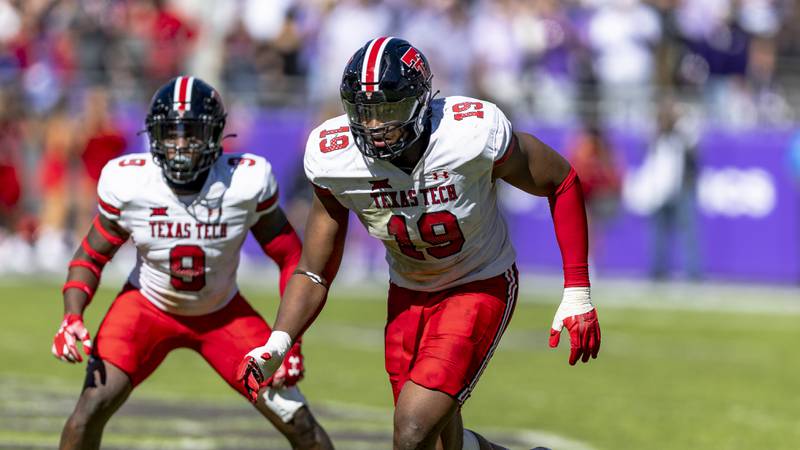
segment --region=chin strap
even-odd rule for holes
[[[170,188],[174,190],[184,191],[194,193],[199,192],[203,187],[210,172],[211,165],[208,168],[201,172],[199,172],[194,180],[184,183],[179,183],[172,180],[166,175],[166,171],[164,168],[164,178]]]

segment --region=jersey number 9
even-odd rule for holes
[[[200,246],[194,245],[177,245],[170,250],[170,264],[171,284],[175,289],[183,291],[199,291],[206,285],[205,272],[205,252]]]

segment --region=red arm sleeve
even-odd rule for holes
[[[282,297],[287,284],[300,259],[302,252],[302,244],[297,234],[291,224],[287,223],[275,237],[262,247],[263,251],[279,265],[280,273],[279,290]]]
[[[580,181],[575,170],[571,167],[569,173],[549,199],[550,207],[557,239],[562,255],[564,278],[564,287],[590,287],[588,265],[588,229],[585,205]]]

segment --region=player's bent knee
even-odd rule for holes
[[[77,436],[83,435],[88,430],[102,429],[107,420],[113,412],[113,409],[107,408],[108,402],[104,402],[98,395],[83,395],[65,424],[65,431],[68,435]]]
[[[412,416],[406,415],[400,417],[396,417],[394,427],[394,442],[395,448],[408,449],[418,448],[425,440],[431,438],[427,435],[431,432],[432,427]]]
[[[314,434],[315,422],[308,408],[304,407],[297,411],[292,419],[289,423],[298,435]]]
[[[101,359],[91,358],[89,364],[83,390],[70,420],[78,426],[88,423],[95,419],[106,418],[112,414],[127,397],[132,388],[129,380],[125,376],[121,377],[116,375],[107,376],[105,365]]]
[[[64,426],[64,433],[71,436],[82,435],[86,429],[89,424],[89,416],[79,414],[76,410],[67,420]]]
[[[293,437],[292,441],[297,443],[300,448],[303,448],[304,446],[316,443],[317,439],[317,428],[318,426],[313,416],[310,412],[307,407],[303,407],[295,412],[294,416],[289,423],[291,431]]]

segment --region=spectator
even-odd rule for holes
[[[732,125],[743,126],[754,123],[757,116],[745,78],[747,72],[749,47],[751,38],[738,21],[733,2],[729,0],[686,0],[681,4],[676,13],[679,27],[686,41],[689,51],[681,63],[681,74],[702,88],[703,101],[709,106],[709,115],[721,122]]]
[[[658,104],[657,130],[649,149],[644,165],[649,172],[646,180],[655,185],[653,202],[654,210],[652,217],[653,245],[651,276],[658,280],[666,278],[670,272],[670,242],[673,236],[680,240],[683,251],[685,272],[689,279],[696,280],[701,278],[699,247],[698,243],[696,217],[697,151],[697,135],[690,127],[689,118],[685,116],[681,121],[678,107],[673,99],[665,98]]]
[[[529,56],[523,81],[525,90],[529,92],[534,114],[546,120],[561,123],[575,118],[580,111],[577,105],[580,93],[578,84],[586,84],[591,82],[587,73],[586,51],[578,31],[581,17],[580,12],[572,9],[555,0],[544,0],[535,2],[523,2],[519,6],[530,8],[530,14],[522,15],[515,25],[518,34],[524,40]]]
[[[242,15],[241,10],[245,7],[240,0],[171,0],[171,7],[184,22],[191,24],[191,28],[195,32],[187,55],[183,72],[200,76],[210,84],[218,84],[224,78],[228,60],[226,56],[228,42],[227,38],[235,27],[240,24]],[[260,2],[266,5],[272,5],[278,2]],[[249,92],[257,88],[253,85]]]
[[[441,91],[440,95],[446,96],[456,92],[461,93],[472,89],[471,78],[473,71],[473,59],[472,48],[462,44],[470,41],[469,9],[463,0],[443,0],[432,4],[423,0],[415,0],[402,17],[399,36],[414,42],[424,53],[431,64],[432,70],[436,75],[436,84]]]
[[[14,101],[6,91],[0,90],[0,234],[14,233],[19,213],[18,208],[22,190],[20,180],[21,159],[20,154],[22,143],[22,131],[16,115],[19,111],[14,111]]]
[[[371,39],[388,33],[392,22],[392,12],[383,2],[372,0],[341,0],[323,17],[313,44],[316,51],[314,63],[310,65],[309,80],[310,85],[308,90],[310,98],[319,114],[326,119],[342,113],[339,97],[339,86],[343,69],[343,61],[346,62],[352,53]]]
[[[595,55],[594,66],[599,82],[604,109],[604,113],[612,118],[621,118],[626,123],[635,123],[650,115],[649,110],[651,95],[651,88],[655,73],[654,49],[662,34],[657,14],[650,6],[642,3],[638,0],[610,0],[602,3],[588,23],[588,34],[589,44]]]
[[[152,8],[149,14],[145,17],[149,25],[149,50],[147,62],[147,75],[154,83],[159,84],[165,80],[183,72],[185,68],[185,62],[190,53],[192,43],[197,33],[193,26],[170,7],[166,0],[151,0]]]
[[[241,20],[237,18],[225,39],[224,63],[222,69],[222,79],[229,90],[234,93],[254,92],[258,84],[258,72],[253,57],[255,50],[255,44],[252,38],[247,32]]]
[[[110,107],[109,92],[103,87],[94,87],[85,94],[80,130],[76,135],[77,140],[76,146],[80,153],[80,158],[83,164],[83,170],[78,170],[79,176],[77,182],[78,191],[81,195],[76,196],[76,210],[75,231],[78,235],[82,235],[89,228],[89,224],[95,213],[96,203],[95,193],[102,169],[107,162],[121,155],[127,147],[126,141],[113,119],[113,112]]]
[[[42,156],[39,165],[39,192],[41,196],[40,217],[40,225],[36,246],[37,259],[40,267],[45,271],[58,272],[66,264],[71,252],[71,243],[68,239],[68,230],[70,207],[75,196],[72,195],[70,171],[76,158],[75,130],[77,125],[70,116],[66,100],[62,98],[44,124],[42,131]]]
[[[587,208],[591,247],[591,253],[596,265],[598,260],[602,260],[604,251],[603,232],[605,225],[617,215],[619,209],[621,193],[621,171],[613,151],[603,131],[594,120],[589,120],[583,126],[567,147],[568,158],[579,175]]]
[[[473,48],[475,60],[475,97],[488,99],[497,104],[510,115],[518,110],[518,102],[521,91],[521,75],[524,61],[519,42],[508,29],[514,18],[514,2],[509,0],[481,1],[475,9],[470,30],[471,40],[470,44]]]
[[[601,128],[596,123],[590,122],[584,125],[568,148],[569,159],[580,176],[585,200],[587,204],[589,215],[592,220],[605,221],[614,216],[619,206],[621,182],[621,170],[617,162],[614,152]]]

